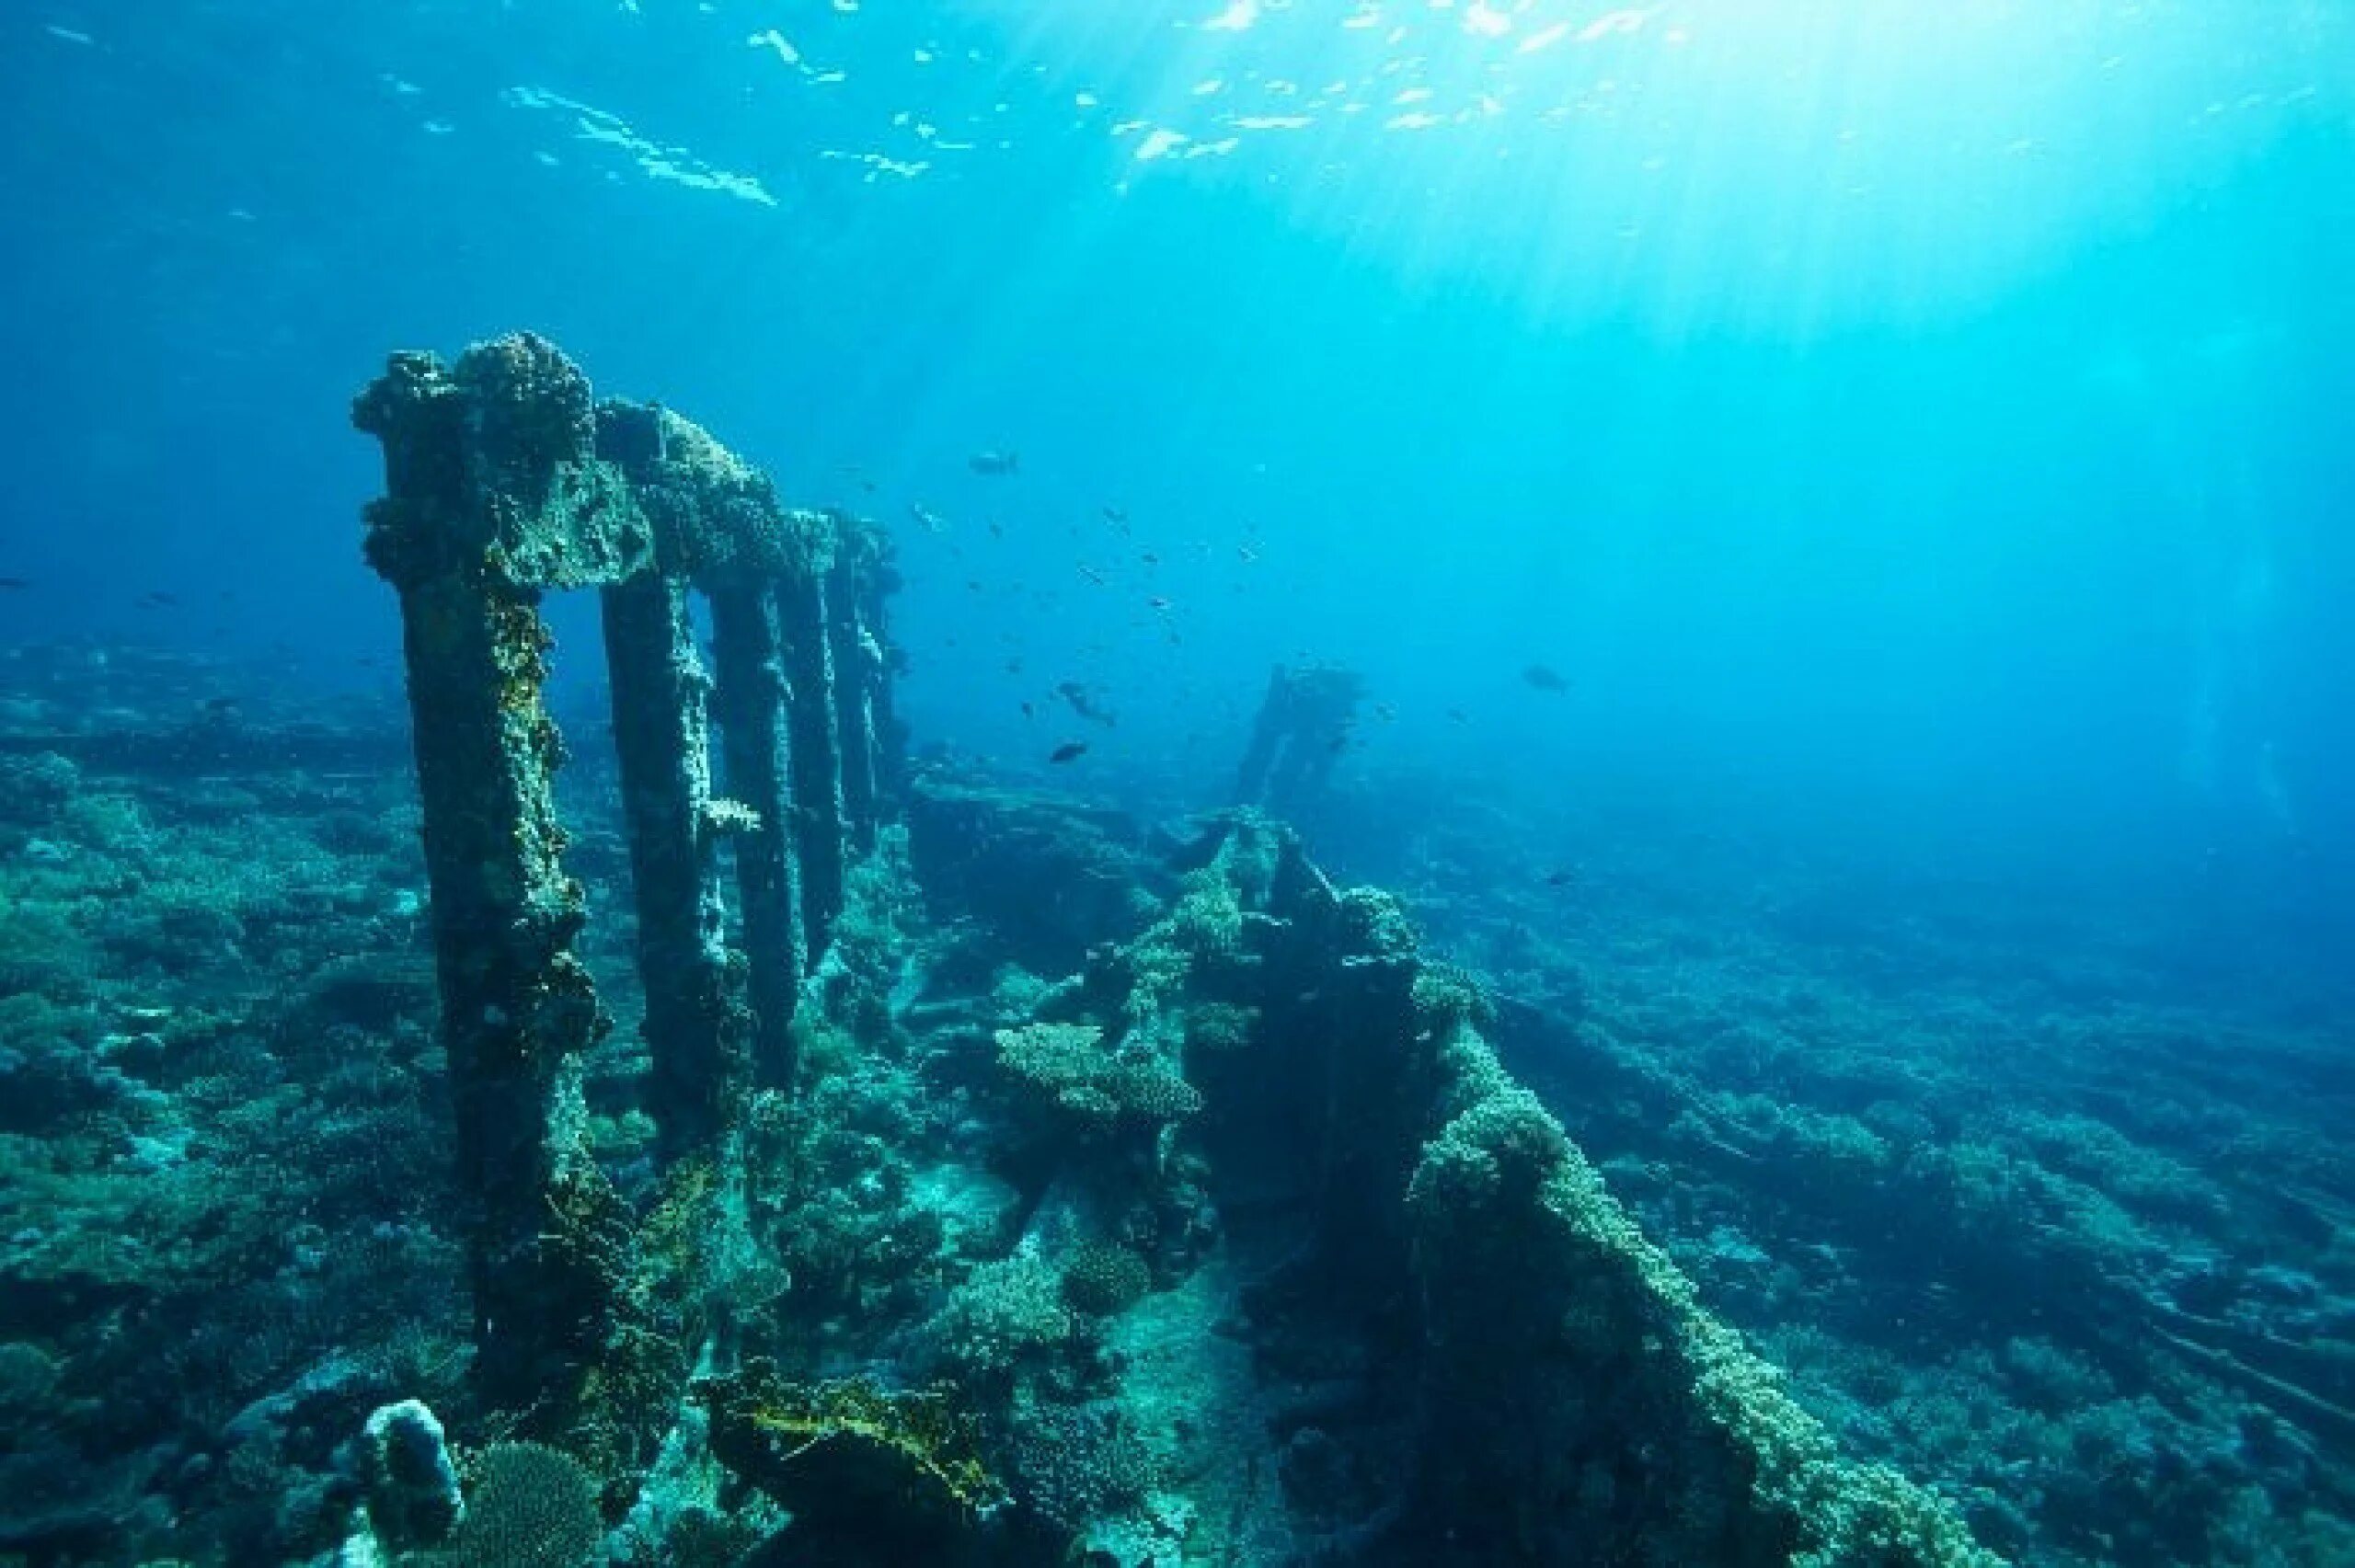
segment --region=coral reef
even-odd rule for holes
[[[2213,1549],[2227,1497],[2327,1495],[2312,1439],[2286,1419],[2245,1421],[2232,1450],[2149,1396],[2107,1345],[2055,1317],[1943,1379],[1823,1313],[1772,1315],[1808,1272],[1759,1258],[1760,1192],[1859,1234],[1903,1201],[2016,1281],[2072,1256],[2162,1260],[2230,1195],[2107,1121],[2021,1114],[2005,1139],[1956,1140],[1884,1088],[1872,1101],[1712,1085],[1628,1042],[1670,1002],[1582,974],[1548,982],[1577,1012],[1545,1011],[1426,957],[1398,900],[1327,883],[1283,830],[1246,815],[1205,823],[1061,978],[1007,964],[994,933],[1097,862],[1042,862],[1026,896],[925,894],[888,827],[848,873],[833,942],[797,987],[795,1082],[746,1093],[726,1160],[662,1158],[643,1038],[626,1027],[580,1052],[566,1136],[580,1154],[541,1234],[614,1308],[574,1329],[594,1375],[535,1457],[557,1481],[533,1538],[636,1562],[730,1562],[773,1539],[835,1560],[1188,1562],[1539,1562],[1659,1551],[1691,1561],[1981,1562],[1951,1507],[1844,1448],[1962,1482],[1971,1523],[2012,1550],[2102,1534],[2167,1562]],[[399,782],[258,782],[276,815],[226,817],[144,776],[76,766],[73,797],[39,807],[65,859],[17,865],[10,898],[62,911],[133,865],[146,886],[218,887],[231,866],[259,865],[220,956],[124,970],[107,953],[119,927],[68,915],[38,992],[0,1002],[20,1130],[0,1400],[30,1413],[8,1466],[11,1540],[64,1561],[116,1558],[176,1539],[237,1561],[301,1561],[356,1539],[397,1561],[466,1561],[513,1425],[470,1379],[459,1205],[445,1157],[422,872],[404,841]],[[361,1439],[372,1411],[419,1399],[446,1424],[468,1524],[399,1523]],[[563,796],[591,910],[626,908],[626,809],[615,773],[583,762]],[[2244,1379],[2296,1372],[2230,1294],[2161,1274]],[[640,1009],[631,925],[591,920],[579,953],[619,1018]],[[1699,1047],[1754,1057],[1786,1023],[1749,1013]],[[956,1487],[930,1472],[909,1426],[959,1433]],[[2026,1462],[2058,1479],[1993,1500],[1986,1466]],[[983,1505],[837,1506],[912,1487]],[[2283,1275],[2276,1322],[2329,1299]],[[1129,1066],[1178,1093],[1120,1110]],[[1488,1040],[1581,1082],[1506,1073]],[[1116,1107],[1094,1125],[1057,1103],[1075,1087]],[[1725,1326],[1750,1318],[1786,1379]],[[1021,800],[1007,830],[1030,835],[1052,807]],[[968,800],[959,831],[987,835],[991,814]],[[1845,1393],[1869,1360],[1872,1403]]]
[[[1108,810],[901,761],[884,628],[889,544],[857,519],[786,509],[759,474],[667,410],[606,402],[546,344],[518,337],[442,366],[404,356],[361,405],[388,462],[368,548],[404,599],[413,708],[308,712],[256,680],[251,716],[181,735],[190,665],[0,660],[28,681],[0,723],[0,1558],[35,1562],[1040,1564],[1872,1564],[2330,1562],[2349,1555],[2355,1280],[2333,1013],[2257,1020],[2146,999],[2028,963],[1971,905],[1909,924],[1844,919],[1850,898],[1779,885],[1746,904],[1684,867],[1627,866],[1617,903],[1541,915],[1505,808],[1453,799],[1422,829],[1324,789],[1320,833],[1397,890],[1338,885],[1291,829],[1247,808],[1146,832]],[[540,593],[569,586],[603,594],[617,741],[559,769]],[[687,595],[711,600],[714,648],[699,647]],[[417,777],[382,767],[409,738]]]

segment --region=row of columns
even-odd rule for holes
[[[800,980],[822,956],[844,906],[847,866],[875,842],[895,774],[882,604],[895,583],[881,538],[855,519],[785,510],[761,477],[677,417],[649,406],[595,403],[580,372],[546,341],[522,334],[474,348],[446,371],[431,355],[404,354],[355,402],[354,422],[385,447],[386,492],[368,509],[368,557],[400,596],[442,1019],[454,1104],[482,1379],[495,1403],[534,1405],[594,1356],[580,1325],[604,1316],[616,1281],[585,1277],[577,1251],[552,1244],[551,1224],[596,1176],[579,1143],[578,1058],[609,1025],[576,950],[586,905],[568,873],[551,786],[563,746],[545,701],[552,641],[537,608],[544,590],[592,587],[600,593],[652,1069],[647,1097],[666,1162],[719,1152],[753,1082],[787,1087],[794,1077],[791,1024]],[[691,604],[699,592],[709,603],[713,669],[697,651]],[[724,841],[730,841],[741,945],[730,942]],[[714,717],[724,795],[712,777]]]

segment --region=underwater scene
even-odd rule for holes
[[[2315,0],[16,0],[0,14],[0,1568],[2334,1568],[2355,1555],[2355,3]]]

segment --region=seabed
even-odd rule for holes
[[[797,509],[711,436],[663,407],[603,401],[553,345],[519,334],[442,361],[404,353],[355,406],[387,460],[365,547],[404,612],[407,708],[272,693],[184,717],[210,672],[187,658],[24,649],[0,667],[0,1561],[464,1564],[1936,1564],[2355,1561],[2345,1482],[2355,1424],[2343,1161],[2327,1129],[2208,1101],[2166,1008],[2071,1007],[2064,978],[2009,1003],[1939,984],[1995,947],[1957,895],[1874,988],[1829,979],[1805,955],[1850,939],[1804,898],[1730,934],[1703,888],[1659,887],[1538,938],[1497,878],[1513,836],[1467,813],[1390,853],[1396,893],[1330,876],[1290,821],[1330,785],[1316,739],[1359,694],[1340,672],[1279,671],[1228,808],[1154,825],[949,761],[915,765],[894,706],[890,540],[859,518]],[[613,744],[559,730],[542,599],[563,590],[599,596]],[[2249,1074],[2323,1072],[2329,1031],[2250,1021]],[[1397,825],[1339,812],[1328,837],[1354,860]]]

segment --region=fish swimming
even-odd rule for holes
[[[1049,756],[1049,762],[1058,764],[1064,764],[1074,761],[1086,753],[1088,748],[1086,742],[1071,741],[1057,747]]]
[[[1019,458],[1017,452],[992,449],[974,452],[968,460],[968,466],[975,474],[986,476],[1008,476],[1018,473]]]
[[[1522,681],[1535,690],[1551,693],[1565,693],[1572,689],[1568,679],[1551,668],[1542,664],[1532,664],[1522,671]]]
[[[1057,684],[1053,693],[1067,703],[1075,714],[1084,718],[1111,727],[1117,723],[1117,717],[1111,711],[1097,704],[1088,688],[1075,681],[1066,681]]]

